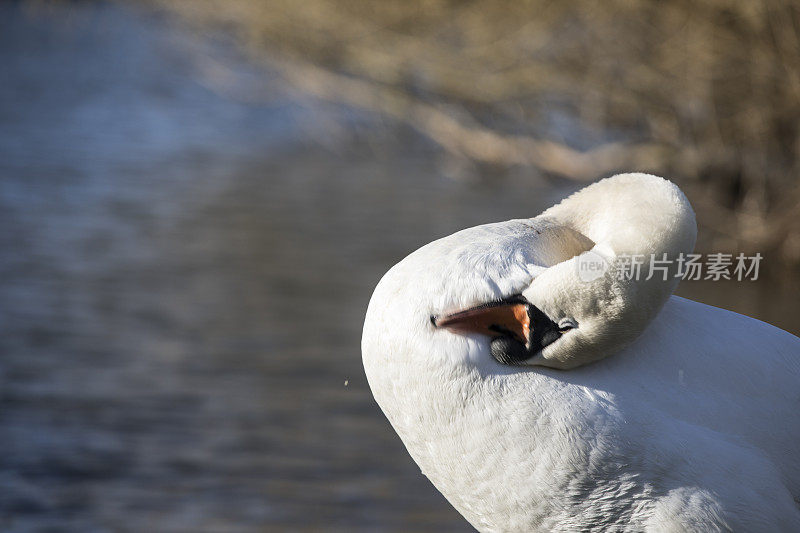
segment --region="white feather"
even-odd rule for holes
[[[612,261],[621,253],[691,251],[694,241],[694,216],[681,192],[669,182],[649,175],[621,175],[595,184],[536,218],[475,227],[426,245],[393,267],[378,284],[367,311],[362,343],[364,366],[375,398],[423,472],[467,520],[481,531],[800,531],[800,339],[758,320],[670,295],[675,283],[638,282],[626,287],[610,274],[598,282],[582,283],[574,276],[574,257],[597,246]],[[432,327],[429,316],[521,293],[555,319],[573,315],[579,325],[574,341],[555,341],[532,364],[570,369],[499,365],[489,354],[489,338],[476,335],[459,335]]]

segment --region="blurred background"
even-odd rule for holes
[[[533,216],[576,189],[618,171],[639,170],[665,175],[680,184],[698,211],[700,251],[762,253],[759,281],[681,283],[678,294],[760,318],[800,334],[797,276],[800,265],[800,8],[790,1],[561,2],[156,0],[120,2],[28,2],[0,3],[0,506],[2,531],[471,531],[418,470],[371,397],[360,362],[360,327],[373,288],[387,268],[421,245],[469,225]]]

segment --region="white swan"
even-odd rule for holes
[[[758,320],[673,296],[676,277],[622,281],[617,274],[624,253],[674,257],[693,248],[696,233],[693,210],[680,190],[667,180],[643,174],[625,174],[595,183],[532,219],[473,227],[426,245],[393,267],[380,281],[369,304],[362,339],[363,363],[375,398],[422,471],[468,521],[481,531],[800,531],[800,339]],[[604,275],[587,282],[578,273],[578,263],[594,256],[609,265]]]

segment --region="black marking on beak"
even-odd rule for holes
[[[558,339],[571,325],[561,328],[537,307],[529,302],[521,295],[515,295],[510,297],[490,302],[441,317],[434,315],[430,316],[431,324],[437,328],[446,328],[457,333],[480,333],[491,337],[490,352],[493,358],[502,364],[519,364],[535,356],[545,347]]]
[[[520,364],[535,356],[544,348],[560,338],[562,331],[556,323],[537,307],[525,301],[526,307],[530,321],[529,335],[527,343],[523,344],[512,335],[503,335],[493,339],[490,345],[490,353],[495,360],[502,364],[509,365]]]

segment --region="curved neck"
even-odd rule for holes
[[[689,253],[693,249],[696,237],[695,215],[687,199],[677,186],[663,178],[646,174],[622,174],[603,180],[581,190],[545,211],[541,216],[555,219],[583,234],[599,245],[607,246],[617,255],[651,255]]]
[[[569,368],[606,357],[635,339],[655,316],[679,283],[677,258],[692,251],[696,236],[696,227],[694,213],[687,199],[676,185],[659,177],[645,174],[622,174],[600,181],[576,193],[543,213],[540,217],[571,228],[583,234],[595,243],[592,249],[548,269],[535,279],[523,295],[555,321],[563,317],[574,317],[580,325],[575,331],[564,335],[564,340],[545,348],[533,364]]]

